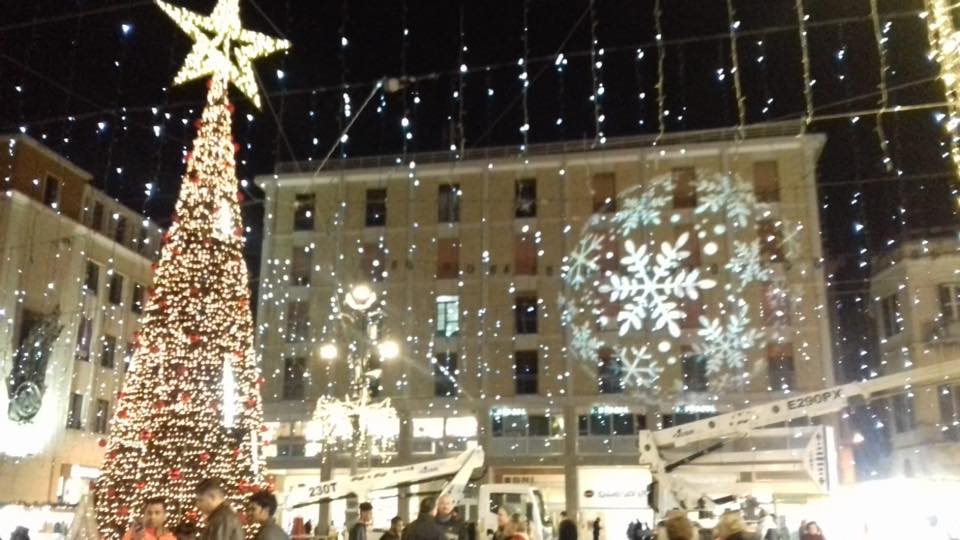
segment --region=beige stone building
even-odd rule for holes
[[[873,312],[877,327],[880,354],[877,370],[882,375],[959,358],[960,354],[960,234],[956,229],[920,231],[875,262],[870,287]],[[960,387],[954,385],[926,388],[902,393],[887,400],[887,425],[893,448],[891,473],[898,476],[935,478],[960,477]]]
[[[10,504],[41,505],[74,504],[87,490],[90,480],[96,477],[104,453],[100,443],[108,434],[109,423],[128,363],[160,238],[158,227],[89,185],[92,175],[28,136],[18,135],[0,139],[0,368],[5,388],[0,394],[0,486],[0,513]],[[31,330],[47,321],[62,324],[45,365],[22,355],[34,343]],[[35,512],[22,517],[36,533],[57,517]]]
[[[379,426],[389,440],[380,453],[398,464],[456,452],[477,441],[486,451],[491,481],[533,483],[544,491],[549,511],[590,509],[584,494],[602,486],[612,465],[622,480],[641,487],[636,431],[680,422],[796,390],[810,390],[833,384],[816,187],[816,165],[824,140],[820,135],[802,135],[795,124],[748,127],[742,140],[728,130],[609,140],[598,149],[582,142],[530,146],[522,157],[515,148],[469,150],[460,160],[448,153],[349,159],[315,175],[309,163],[280,165],[277,174],[256,179],[266,196],[257,342],[264,361],[266,415],[273,431],[270,466],[282,489],[320,479],[320,441],[310,439],[309,421],[321,395],[342,396],[349,391],[346,361],[320,359],[320,347],[340,335],[332,309],[338,296],[357,283],[370,283],[384,302],[386,317],[381,333],[400,342],[401,358],[383,362],[378,394],[391,399],[401,418],[397,426]],[[571,324],[565,324],[559,298],[572,294],[562,276],[586,230],[633,204],[629,194],[668,178],[675,184],[660,212],[661,222],[641,229],[655,247],[687,235],[685,268],[717,282],[698,304],[682,304],[686,316],[676,337],[652,340],[648,329],[618,337],[617,305],[597,307],[603,317],[589,332],[608,343],[648,345],[663,367],[658,386],[646,389],[621,382],[627,372],[621,359],[603,354],[587,361],[572,354]],[[718,308],[735,290],[736,277],[725,269],[734,252],[733,232],[717,243],[708,235],[735,227],[728,221],[707,224],[696,211],[698,177],[735,171],[756,203],[756,215],[735,233],[746,242],[757,240],[766,279],[745,289],[740,299],[752,309],[751,323],[763,329],[763,338],[749,348],[747,366],[734,371],[735,391],[727,391],[705,372],[703,355],[697,353],[699,316],[726,317]],[[597,265],[616,274],[628,237],[615,234],[600,249]],[[341,452],[324,474],[345,475],[349,456]],[[376,514],[386,520],[395,513],[391,506]]]

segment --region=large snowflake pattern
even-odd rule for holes
[[[727,370],[737,371],[742,369],[749,361],[764,333],[751,326],[747,303],[741,300],[737,312],[728,315],[725,320],[718,318],[712,319],[705,317],[699,317],[700,327],[698,334],[702,339],[694,345],[694,350],[706,358],[707,373],[711,375]]]
[[[751,185],[738,177],[727,174],[714,174],[697,177],[697,197],[698,203],[695,214],[714,213],[725,213],[727,219],[740,228],[746,227],[755,215],[757,202]]]
[[[742,290],[753,282],[770,282],[774,277],[773,270],[761,263],[759,239],[755,239],[751,242],[734,241],[734,253],[725,266],[726,270],[735,276],[738,286],[738,290]]]
[[[599,267],[598,262],[601,255],[599,251],[602,245],[602,239],[599,235],[593,234],[588,234],[579,242],[573,252],[567,257],[564,269],[564,280],[571,286],[576,288],[581,286],[585,283],[589,276],[598,271]]]

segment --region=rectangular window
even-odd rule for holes
[[[701,252],[700,241],[696,231],[693,226],[689,225],[674,227],[675,241],[678,241],[682,235],[686,234],[687,239],[681,250],[689,252],[689,256],[683,260],[683,264],[684,268],[691,269],[701,266]]]
[[[80,430],[83,428],[82,416],[83,412],[83,395],[78,393],[72,393],[70,396],[67,419],[67,429]]]
[[[589,415],[589,435],[608,435],[612,434],[612,417],[608,414],[603,414],[593,413]]]
[[[310,324],[309,317],[309,304],[304,301],[294,301],[287,304],[286,323],[286,342],[299,342],[306,341],[308,338]]]
[[[460,202],[462,193],[458,184],[447,184],[438,186],[438,223],[459,223],[460,219]]]
[[[551,437],[551,418],[545,415],[534,414],[532,415],[528,415],[528,435],[532,437]]]
[[[514,310],[515,308],[515,334],[536,334],[538,331],[538,300],[536,296],[531,294],[519,295],[515,298]]]
[[[460,256],[460,242],[456,239],[439,239],[437,242],[437,279],[456,279],[459,277],[460,267],[459,254]]]
[[[763,319],[767,327],[790,325],[789,304],[785,284],[781,282],[763,283]]]
[[[315,194],[310,193],[306,194],[297,194],[295,197],[294,206],[293,225],[294,231],[310,231],[314,230],[315,224]]]
[[[960,284],[954,283],[950,284],[942,284],[938,286],[941,312],[945,320],[952,321],[960,321]]]
[[[532,235],[516,235],[514,238],[514,259],[515,275],[526,275],[531,276],[537,274],[537,266],[538,258],[537,247],[534,239]]]
[[[43,204],[58,211],[60,207],[60,202],[62,185],[61,181],[56,177],[48,175],[45,182],[43,196]]]
[[[122,245],[125,245],[127,241],[127,229],[128,221],[126,217],[115,213],[113,236],[114,241]]]
[[[96,403],[96,410],[94,420],[94,432],[100,434],[108,434],[109,406],[110,404],[108,400],[98,399]]]
[[[786,390],[795,388],[795,370],[792,344],[788,343],[781,344],[773,343],[769,343],[767,347],[768,374],[770,387],[777,390]]]
[[[939,407],[941,431],[943,432],[945,440],[953,442],[960,442],[960,387],[956,386],[943,385],[938,388]]]
[[[592,176],[593,208],[593,213],[611,213],[616,212],[617,207],[616,202],[616,189],[615,174],[611,172],[606,173],[596,173]]]
[[[149,246],[149,230],[145,225],[139,229],[138,235],[137,246],[137,251],[142,254],[146,253]]]
[[[894,395],[890,401],[891,412],[894,422],[894,426],[897,433],[905,433],[913,431],[916,427],[913,406],[913,397],[905,393]]]
[[[696,169],[692,167],[672,168],[672,176],[675,186],[673,200],[675,208],[695,208],[697,204],[696,187]]]
[[[132,342],[127,342],[126,345],[123,361],[124,361],[124,373],[129,373],[134,355],[136,351],[136,345]]]
[[[773,262],[782,262],[784,258],[783,253],[783,237],[779,222],[769,219],[761,219],[757,221],[757,231],[760,247],[761,260]]]
[[[598,352],[598,376],[599,392],[602,394],[616,394],[623,393],[624,389],[622,378],[623,366],[622,360],[609,348],[605,348]]]
[[[459,305],[459,297],[454,295],[438,295],[436,301],[437,310],[436,321],[436,335],[439,337],[453,337],[459,335],[459,318],[460,314]]]
[[[386,226],[387,218],[387,209],[386,205],[387,189],[368,189],[366,192],[366,209],[365,222],[367,227],[382,227]]]
[[[115,272],[110,276],[109,289],[109,302],[114,305],[119,305],[122,303],[123,295],[123,276],[120,274]]]
[[[308,246],[294,246],[292,253],[291,260],[290,281],[292,286],[306,286],[310,284],[312,271],[312,252]]]
[[[103,228],[104,215],[105,211],[104,205],[98,201],[94,203],[91,221],[89,225],[93,229],[102,232]]]
[[[292,458],[305,457],[306,449],[306,443],[304,438],[300,437],[285,437],[283,438],[279,438],[276,443],[278,457],[287,457]]]
[[[81,315],[78,327],[77,342],[75,355],[75,359],[79,361],[89,361],[92,337],[92,329],[93,325],[91,319],[83,315]]]
[[[515,392],[519,395],[524,395],[537,394],[538,390],[538,353],[535,349],[530,351],[517,351],[514,353],[515,369]]]
[[[115,336],[105,335],[103,338],[100,357],[100,365],[105,368],[112,369],[115,367],[115,359],[117,340]]]
[[[359,249],[361,260],[361,269],[363,273],[363,278],[372,282],[377,283],[382,282],[386,271],[385,258],[385,251],[381,243],[365,243]]]
[[[881,318],[884,337],[891,337],[900,334],[903,329],[899,300],[897,294],[893,294],[881,299],[880,304]]]
[[[457,382],[456,384],[458,369],[457,365],[458,357],[457,353],[439,353],[435,355],[433,372],[434,378],[434,393],[435,397],[456,397],[458,394]]]
[[[90,260],[86,261],[84,285],[84,289],[95,296],[99,295],[99,286],[100,266],[94,262]]]
[[[684,390],[690,392],[707,392],[708,380],[706,369],[706,357],[702,355],[696,354],[688,350],[682,355],[682,373]]]
[[[536,178],[518,179],[515,184],[515,218],[532,218],[537,216],[537,201]]]
[[[629,414],[612,414],[612,427],[613,435],[632,435],[636,434],[636,430],[634,422],[635,415]]]
[[[145,286],[139,283],[135,283],[132,290],[132,297],[131,308],[134,313],[139,314],[143,312],[145,300]]]
[[[761,161],[753,164],[754,187],[754,191],[757,201],[763,203],[770,203],[779,202],[780,198],[778,165],[776,161]]]
[[[304,399],[305,378],[306,368],[306,359],[302,357],[284,358],[284,375],[282,393],[283,400],[300,400]]]

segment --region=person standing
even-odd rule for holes
[[[457,514],[451,496],[444,495],[439,498],[437,503],[436,522],[443,530],[447,540],[466,540],[466,533],[463,520]]]
[[[216,479],[207,479],[200,482],[196,489],[196,504],[200,511],[207,516],[207,526],[201,534],[201,540],[244,540],[245,532],[239,518],[226,500],[226,492],[221,482]]]
[[[566,511],[561,511],[561,519],[558,526],[558,540],[577,540],[578,536],[577,524],[571,519],[569,517]]]
[[[516,513],[512,515],[506,530],[507,540],[529,540],[528,531],[529,529],[527,517],[522,514]]]
[[[715,531],[715,538],[718,540],[746,540],[750,538],[745,524],[739,513],[735,512],[729,512],[722,515],[717,524]]]
[[[436,510],[436,499],[433,497],[427,497],[421,500],[417,519],[410,523],[403,531],[402,540],[446,540],[446,536],[444,531],[437,523],[435,518]]]
[[[667,540],[695,540],[695,533],[693,525],[685,515],[681,514],[676,514],[669,517],[664,523]]]
[[[403,521],[400,516],[396,516],[391,519],[391,523],[390,527],[380,538],[380,540],[400,540],[403,530]]]
[[[601,519],[598,515],[593,522],[592,527],[593,540],[600,540],[600,531],[602,530]]]
[[[359,505],[359,519],[349,531],[348,540],[368,540],[369,533],[373,522],[373,509],[372,504],[368,502],[364,502]]]
[[[816,522],[812,521],[804,524],[802,528],[801,540],[825,540],[822,530]]]
[[[123,540],[176,540],[174,533],[165,527],[166,517],[166,506],[163,498],[152,498],[144,501],[141,519],[135,523],[133,527],[124,534]]]
[[[260,525],[260,528],[254,540],[291,540],[286,533],[273,519],[278,505],[276,497],[271,493],[264,491],[260,491],[250,496],[247,510],[248,516],[252,522]]]

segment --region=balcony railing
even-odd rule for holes
[[[491,455],[501,457],[523,455],[531,456],[558,455],[565,453],[565,440],[563,436],[553,437],[491,437],[489,451]]]
[[[619,455],[633,455],[638,454],[638,435],[622,435],[600,436],[592,435],[594,436],[580,436],[577,440],[577,453],[580,455],[606,455],[610,454]]]

